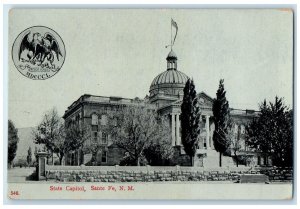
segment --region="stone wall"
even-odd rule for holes
[[[158,167],[142,166],[140,167],[122,166],[59,166],[47,166],[47,180],[54,180],[64,182],[143,182],[166,181],[231,181],[236,182],[241,174],[266,174],[269,178],[271,182],[288,182],[292,181],[292,169],[260,168],[254,168],[250,170],[249,168],[231,168],[230,170],[222,168],[209,169],[209,170],[201,168],[189,167],[182,167],[178,166],[172,167]]]
[[[293,181],[293,170],[291,168],[277,169],[273,168],[275,169],[261,169],[259,172],[268,176],[270,181],[273,182],[280,182]]]

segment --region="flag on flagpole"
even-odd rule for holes
[[[170,46],[172,49],[172,47],[174,44],[176,39],[178,28],[177,24],[171,17],[171,44],[164,47],[166,48]],[[176,30],[176,31],[173,41],[172,38],[172,30],[173,26]]]
[[[176,22],[172,19],[171,18],[172,27],[173,25],[176,29],[177,31],[178,29],[178,27]]]
[[[173,42],[172,41],[172,45],[174,45],[176,39],[178,28],[177,24],[171,17],[171,24],[174,28],[175,26],[176,31]]]

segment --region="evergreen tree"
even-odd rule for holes
[[[30,167],[30,166],[32,162],[32,152],[31,147],[29,147],[27,155],[27,163],[29,167]]]
[[[12,121],[10,120],[8,120],[8,166],[10,167],[16,155],[17,147],[18,141],[19,143],[18,131],[15,127]]]
[[[36,146],[35,147],[34,156],[35,156],[35,160],[37,163],[37,156],[38,150]]]
[[[194,164],[194,157],[197,149],[200,132],[200,110],[197,95],[196,97],[196,93],[195,86],[193,80],[188,79],[184,88],[184,92],[183,101],[181,107],[181,129],[182,135],[181,135],[183,147],[184,146],[185,153],[190,157],[191,161],[191,166],[195,165]]]
[[[213,102],[213,106],[212,108],[215,124],[215,130],[213,134],[213,140],[214,146],[217,152],[219,152],[219,165],[221,168],[222,164],[222,155],[226,152],[230,145],[230,139],[226,136],[228,136],[230,117],[229,113],[230,111],[228,102],[226,98],[226,92],[224,88],[224,79],[221,79],[219,83],[219,87],[216,94],[216,97]]]
[[[293,112],[287,108],[284,104],[282,98],[275,97],[275,103],[270,102],[269,105],[265,100],[260,106],[260,112],[259,116],[252,121],[246,128],[246,136],[247,144],[256,151],[265,153],[267,158],[268,155],[272,157],[273,161],[273,165],[280,166],[280,167],[291,166],[293,165]]]

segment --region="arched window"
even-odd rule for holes
[[[93,114],[92,117],[92,125],[98,125],[98,115],[97,114]]]

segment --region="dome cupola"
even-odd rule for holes
[[[167,70],[177,70],[177,57],[174,51],[173,52],[172,48],[168,55],[166,59],[167,61]]]

